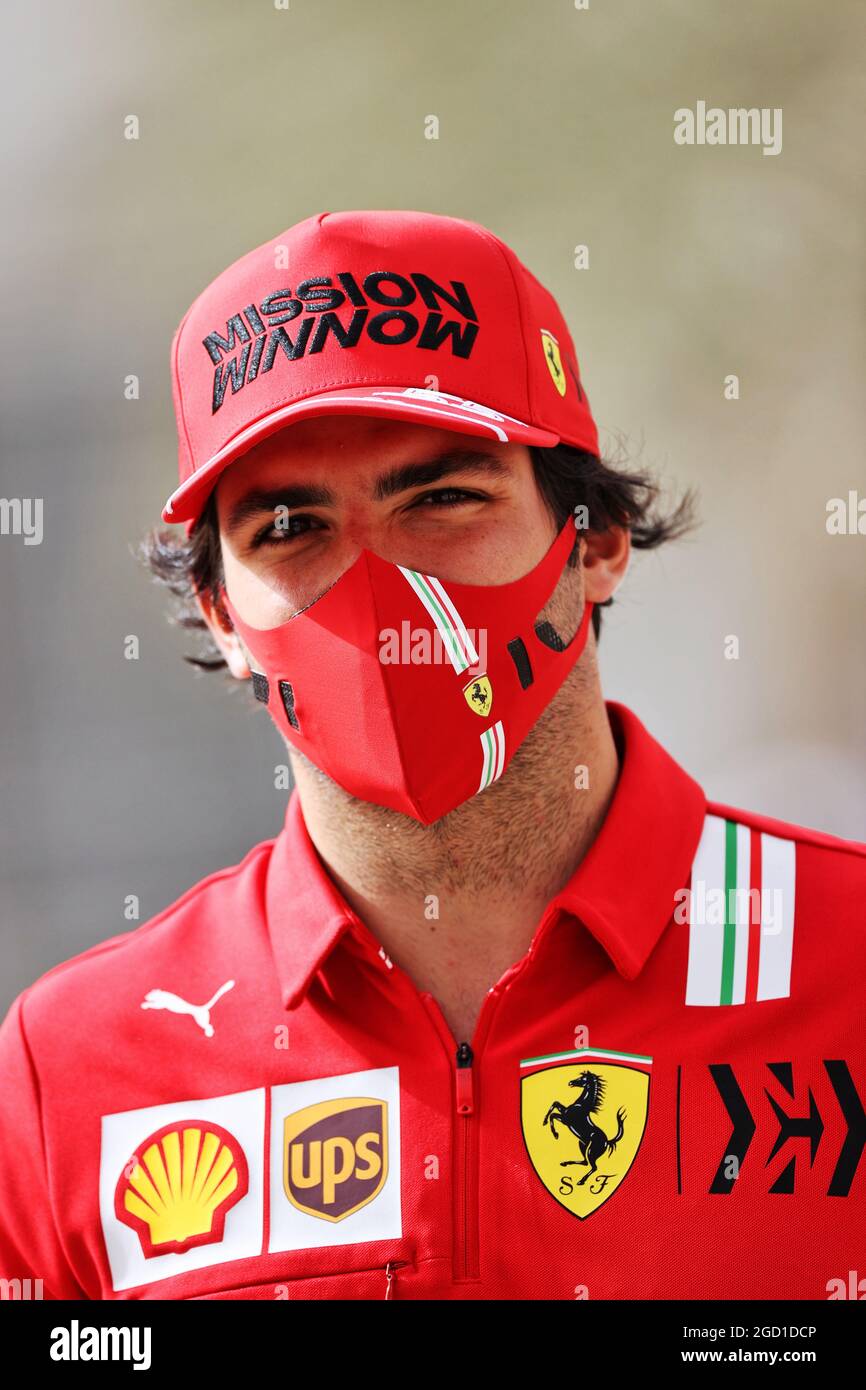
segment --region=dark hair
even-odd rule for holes
[[[559,530],[579,505],[587,508],[589,531],[603,532],[615,525],[629,530],[634,548],[648,550],[686,534],[695,524],[695,494],[689,489],[669,513],[660,506],[660,488],[648,472],[626,468],[626,452],[620,443],[618,456],[604,460],[589,452],[564,445],[547,448],[529,447],[539,491]],[[196,591],[204,592],[217,604],[224,575],[215,496],[213,491],[203,512],[189,538],[177,528],[156,528],[147,534],[140,546],[140,557],[158,582],[167,587],[177,600],[176,624],[203,637],[201,654],[184,656],[187,662],[207,671],[227,666],[211,638],[195,599]],[[613,598],[593,609],[593,628],[597,639],[601,628],[601,608],[611,605]],[[576,546],[568,563],[573,566],[578,562]]]

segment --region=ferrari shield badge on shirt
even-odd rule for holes
[[[648,1118],[651,1057],[584,1048],[571,1052],[528,1059],[521,1062],[521,1124],[527,1152],[537,1175],[561,1206],[583,1220],[607,1201],[628,1174],[640,1147]]]

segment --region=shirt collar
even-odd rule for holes
[[[620,755],[620,770],[614,794],[598,835],[571,878],[549,904],[579,919],[606,951],[618,972],[629,981],[638,976],[672,915],[676,890],[686,886],[707,807],[702,789],[651,736],[637,717],[621,704],[607,702],[607,711]],[[284,827],[275,840],[269,864],[266,889],[267,923],[284,1006],[291,1009],[301,1002],[313,978],[346,930],[365,930],[329,874],[309,835],[296,788],[288,801]]]
[[[616,702],[606,702],[609,719],[620,754],[620,771],[615,791],[599,833],[568,883],[550,902],[580,919],[609,955],[619,974],[629,980],[637,978],[673,914],[676,890],[686,888],[707,809],[703,791],[648,732],[635,714]]]
[[[328,872],[311,839],[304,820],[296,787],[289,798],[283,829],[275,839],[267,874],[266,897],[267,924],[284,1006],[289,1010],[301,1002],[314,976],[345,931],[355,926],[357,918]]]

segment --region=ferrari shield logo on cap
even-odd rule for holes
[[[488,675],[484,674],[469,681],[463,688],[463,692],[468,705],[475,712],[484,717],[488,715],[492,707],[493,691]]]
[[[583,1221],[609,1199],[627,1175],[637,1155],[647,1123],[652,1058],[585,1048],[576,1051],[521,1061],[521,1123],[525,1145],[534,1170],[546,1188],[563,1207]]]
[[[542,346],[547,366],[554,384],[560,396],[564,396],[567,388],[567,380],[562,364],[558,342],[554,335],[545,329],[541,329]]]
[[[341,1098],[319,1102],[287,1116],[284,1123],[283,1178],[285,1195],[301,1211],[331,1222],[340,1221],[372,1202],[384,1185],[388,1169],[387,1133],[387,1104],[384,1100],[369,1098]]]

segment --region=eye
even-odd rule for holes
[[[481,494],[458,488],[444,488],[423,494],[412,503],[413,508],[423,504],[429,504],[436,508],[449,508],[459,506],[469,501],[484,500]]]
[[[316,523],[319,519],[309,514],[297,513],[289,517],[278,525],[272,521],[260,529],[253,537],[250,543],[250,549],[256,549],[262,546],[284,544],[300,535],[306,534],[309,528],[309,523]]]
[[[279,524],[271,521],[256,532],[249,544],[252,550],[262,547],[284,545],[298,537],[309,533],[310,529],[321,528],[321,519],[309,514],[295,513]],[[409,510],[424,507],[431,509],[453,509],[473,501],[485,500],[483,494],[459,488],[441,488],[421,495],[410,505]]]

